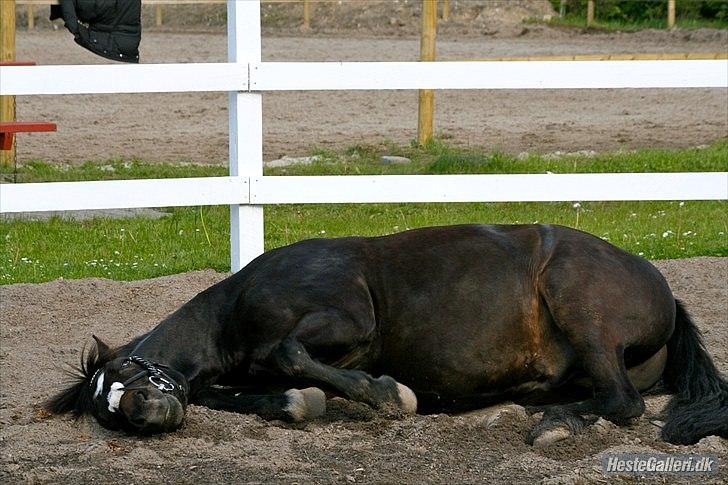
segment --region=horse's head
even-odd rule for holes
[[[77,417],[87,414],[94,416],[100,424],[108,429],[147,434],[172,431],[180,427],[184,417],[189,389],[185,377],[173,369],[147,360],[138,356],[120,356],[95,336],[96,346],[88,354],[74,374],[75,382],[46,403],[46,407],[51,413],[60,414],[70,412]]]

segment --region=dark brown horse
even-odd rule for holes
[[[660,274],[650,263],[589,234],[564,227],[547,225],[467,225],[419,229],[384,237],[307,240],[265,253],[234,275],[205,290],[145,334],[113,350],[99,340],[82,364],[77,382],[48,402],[49,409],[56,413],[92,414],[105,427],[143,433],[175,430],[182,424],[187,402],[276,419],[300,420],[325,412],[325,394],[317,388],[278,390],[315,384],[377,407],[389,406],[409,411],[464,410],[508,399],[534,404],[552,403],[528,439],[537,441],[557,429],[578,430],[590,421],[584,416],[602,416],[619,424],[641,415],[645,408],[640,392],[659,384],[675,395],[668,409],[662,437],[674,443],[692,443],[711,433],[728,437],[728,385],[707,355],[698,331]]]

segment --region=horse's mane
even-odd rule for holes
[[[88,351],[82,350],[79,366],[70,365],[64,371],[70,379],[67,387],[45,402],[43,407],[49,412],[55,414],[64,414],[70,412],[75,418],[79,418],[85,414],[90,412],[93,406],[93,394],[89,384],[95,372],[113,358],[113,354],[105,344],[96,339],[96,343]]]

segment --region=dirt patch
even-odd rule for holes
[[[709,143],[728,134],[728,91],[724,89],[440,91],[435,96],[435,131],[451,143],[513,153],[594,150],[598,151],[652,147],[686,147]],[[20,162],[34,159],[73,163],[120,158],[172,162],[226,163],[228,158],[227,93],[187,93],[71,96],[33,96],[17,98],[18,119],[46,119],[58,123],[58,133],[19,134],[17,155]],[[438,59],[445,60],[516,56],[610,53],[719,52],[728,50],[728,30],[668,31],[647,31],[631,34],[586,32],[580,29],[558,29],[521,23],[524,17],[547,15],[546,2],[453,2],[452,21],[440,24]],[[314,147],[339,149],[359,144],[379,144],[386,139],[403,145],[416,137],[418,94],[414,91],[265,92],[263,113],[264,160],[309,154]],[[413,61],[418,59],[418,2],[349,2],[316,5],[312,31],[300,32],[295,5],[264,4],[263,60],[275,61]],[[180,14],[169,8],[169,24],[163,29],[146,29],[142,37],[141,58],[143,63],[198,62],[224,62],[227,57],[224,21],[210,11],[206,16]],[[108,62],[76,46],[68,32],[49,28],[17,33],[18,58],[32,59],[41,64],[88,64]]]
[[[66,483],[149,483],[248,482],[422,482],[567,483],[608,481],[601,471],[600,454],[615,451],[686,453],[700,452],[714,454],[723,464],[718,473],[700,482],[723,483],[728,479],[728,441],[712,436],[693,446],[673,446],[660,441],[650,420],[666,402],[664,395],[647,397],[648,413],[628,427],[593,427],[568,441],[538,450],[525,444],[525,437],[535,418],[506,413],[493,424],[488,410],[460,416],[441,415],[408,417],[397,421],[378,414],[365,405],[337,398],[328,400],[328,413],[317,421],[294,426],[195,406],[189,408],[186,424],[178,433],[141,439],[107,431],[90,421],[48,417],[36,407],[65,380],[58,364],[77,361],[80,347],[94,333],[117,345],[146,330],[198,292],[226,276],[212,271],[202,271],[142,281],[120,282],[101,279],[59,280],[42,284],[21,284],[0,287],[0,343],[0,479],[5,483],[29,482]],[[677,297],[683,300],[704,333],[708,348],[722,372],[728,371],[728,258],[702,258],[655,262],[668,279]],[[689,478],[657,476],[651,480],[689,483]],[[634,481],[625,476],[616,481]]]

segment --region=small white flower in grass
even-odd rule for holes
[[[325,230],[321,230],[320,233],[320,234],[324,234],[327,232]]]
[[[666,230],[668,231],[663,232],[662,237],[665,238],[669,237],[670,235],[674,234],[674,232],[670,230]]]
[[[644,256],[644,252],[639,252],[638,255],[640,256]]]
[[[120,255],[120,252],[116,250],[114,251],[114,255]]]
[[[688,236],[694,233],[691,231],[687,231],[682,233],[683,236]]]
[[[581,204],[578,202],[577,202],[572,205],[573,208],[577,209],[581,207]]]
[[[183,235],[184,232],[181,228],[178,232],[178,234],[179,236]]]
[[[683,207],[685,204],[684,200],[683,202],[682,200],[679,204],[679,207]]]
[[[634,212],[629,215],[632,217],[636,217],[637,215],[637,213],[634,213]]]
[[[718,234],[719,236],[723,236],[725,233],[722,231],[721,230]]]

